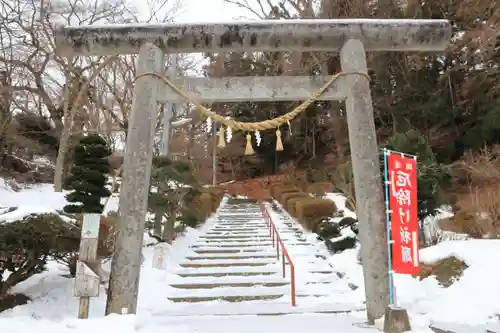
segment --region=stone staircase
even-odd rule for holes
[[[325,260],[314,256],[314,246],[307,241],[295,220],[276,224],[279,232],[294,262],[296,270],[297,307],[291,307],[291,292],[289,266],[286,266],[286,278],[282,276],[282,264],[277,258],[267,224],[257,203],[243,200],[231,199],[221,205],[214,221],[205,227],[205,231],[188,249],[184,258],[167,278],[168,285],[169,315],[195,315],[278,314],[312,312],[333,313],[352,311],[352,306],[332,301],[329,289],[322,291],[326,285],[330,285],[339,279]]]

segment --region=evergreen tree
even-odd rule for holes
[[[434,154],[428,142],[418,131],[411,130],[405,133],[398,133],[388,139],[384,144],[384,148],[400,152],[417,156],[418,209],[418,216],[421,221],[426,217],[434,215],[439,207],[446,203],[442,195],[442,191],[451,185],[451,174],[449,169],[445,166],[437,162]],[[383,158],[383,154],[381,154],[381,160]],[[383,168],[383,160],[381,165]]]
[[[107,180],[106,174],[109,173],[109,169],[108,157],[112,154],[103,138],[98,135],[90,135],[81,139],[74,151],[73,161],[73,165],[66,181],[68,188],[72,190],[66,197],[68,202],[73,203],[64,207],[64,211],[70,213],[101,213],[104,207],[101,203],[101,198],[110,196],[111,192],[105,187]]]
[[[193,188],[197,188],[199,184],[194,174],[191,164],[183,161],[173,161],[164,156],[157,156],[153,158],[149,197],[148,202],[148,208],[150,212],[155,213],[156,217],[155,222],[155,232],[159,237],[163,217],[166,217],[167,222],[164,226],[162,237],[165,241],[170,242],[174,239],[175,235],[174,225],[178,217],[185,218],[185,215],[193,215],[193,212],[189,212],[185,210],[185,201],[193,191]]]

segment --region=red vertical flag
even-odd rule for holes
[[[387,156],[388,179],[390,188],[389,201],[391,216],[392,259],[393,272],[403,274],[418,274],[420,270],[419,265],[419,252],[417,190],[417,168],[416,159],[392,152]]]

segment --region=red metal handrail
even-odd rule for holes
[[[285,258],[288,262],[290,267],[291,283],[291,302],[292,306],[296,306],[295,267],[285,246],[271,217],[265,205],[260,201],[259,205],[262,212],[264,218],[269,229],[269,236],[271,236],[273,248],[276,243],[277,256],[277,260],[280,260],[280,246],[281,248],[281,252],[282,270],[283,278],[287,277],[286,276],[286,265]]]

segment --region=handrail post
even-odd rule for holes
[[[291,302],[293,307],[297,306],[296,305],[296,296],[295,275],[295,271],[294,266],[291,262],[290,264],[291,280]]]
[[[286,276],[286,269],[285,256],[285,252],[283,249],[282,254],[282,268],[283,278],[287,277]]]
[[[267,211],[268,210],[264,208],[266,207],[261,207],[262,210],[266,212],[266,222],[268,225],[269,230],[269,234],[270,238],[272,236],[272,232],[271,221],[270,217]]]
[[[275,227],[274,229],[276,236],[276,243],[277,247],[276,245],[277,253],[277,260],[281,259],[280,258],[280,249],[279,251],[280,245],[280,238],[278,234],[277,235],[277,231]]]

